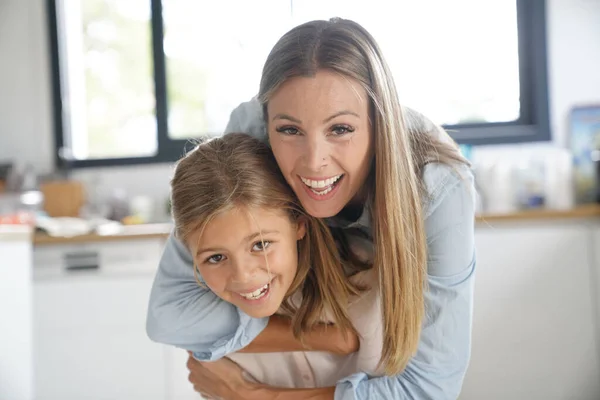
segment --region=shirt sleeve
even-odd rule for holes
[[[418,350],[403,372],[397,376],[370,378],[361,372],[339,381],[336,388],[335,399],[357,399],[435,400],[458,399],[470,357],[473,295],[473,288],[475,267],[474,230],[474,195],[473,176],[466,167],[453,170],[447,166],[435,164],[425,167],[425,179],[430,196],[424,206],[428,251],[428,288],[425,294],[425,315]]]
[[[245,133],[264,142],[268,142],[268,137],[262,106],[256,97],[255,97],[247,101],[242,103],[235,108],[230,115],[230,119],[224,133]]]

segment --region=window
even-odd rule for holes
[[[356,20],[368,29],[380,44],[394,74],[401,102],[418,110],[447,128],[459,143],[486,144],[549,140],[545,36],[545,2],[541,0],[404,0],[393,2],[382,0],[357,1],[329,0],[225,0],[221,1],[183,0],[48,0],[53,67],[57,161],[75,166],[110,165],[170,161],[180,157],[189,138],[222,133],[233,107],[257,94],[261,70],[268,53],[279,37],[293,26],[309,20],[339,16]]]

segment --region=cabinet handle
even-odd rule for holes
[[[66,253],[64,256],[64,260],[65,270],[72,272],[82,271],[97,270],[100,268],[99,263],[99,257],[97,252],[90,252],[88,251],[86,252]]]

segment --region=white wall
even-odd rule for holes
[[[53,167],[53,143],[51,109],[51,86],[47,29],[44,0],[0,0],[0,162],[4,160],[17,160],[33,163],[39,170],[47,172]]]
[[[53,145],[51,115],[51,99],[46,20],[43,0],[0,0],[0,89],[0,160],[13,158],[34,163],[40,172],[50,172],[53,167]],[[595,102],[600,103],[600,44],[600,0],[548,0],[549,88],[553,142],[531,145],[481,147],[476,150],[476,158],[495,157],[506,154],[512,155],[537,149],[551,149],[557,146],[565,146],[567,142],[567,116],[571,105]],[[75,175],[87,180],[95,176],[101,177],[102,181],[120,187],[129,187],[135,192],[164,196],[168,191],[169,165],[85,170]]]

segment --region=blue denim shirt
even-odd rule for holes
[[[369,378],[365,373],[357,373],[338,382],[335,392],[335,399],[420,399],[456,399],[460,392],[470,356],[474,274],[475,270],[474,225],[474,187],[472,174],[466,166],[451,167],[433,162],[424,168],[424,179],[427,190],[423,203],[428,251],[428,288],[425,294],[425,315],[418,350],[403,372],[397,376]],[[222,300],[207,288],[199,287],[194,278],[192,257],[184,245],[171,233],[163,253],[151,293],[147,318],[147,334],[153,340],[193,351],[195,357],[201,360],[215,360],[246,346],[266,327],[268,319],[253,319],[231,304]],[[266,141],[266,132],[260,106],[255,99],[239,106],[233,112],[226,132],[246,132]],[[370,237],[371,227],[368,213],[365,209],[362,216],[352,223],[335,218],[328,219],[328,223],[342,228],[349,235],[358,230]],[[407,129],[439,129],[421,115],[409,109],[404,110]]]

